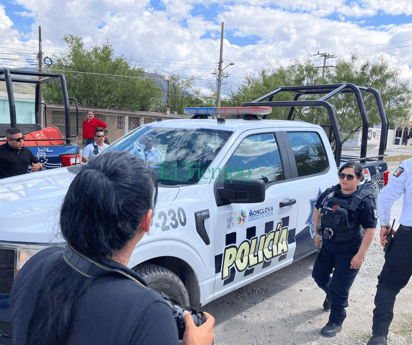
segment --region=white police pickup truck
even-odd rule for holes
[[[234,290],[286,266],[316,251],[314,243],[314,205],[321,192],[338,182],[337,167],[332,149],[324,129],[320,126],[298,121],[261,120],[255,113],[270,113],[271,107],[230,108],[203,108],[186,111],[198,113],[192,119],[155,122],[139,127],[111,145],[107,150],[124,150],[147,160],[156,172],[159,185],[159,196],[149,233],[140,241],[128,265],[141,274],[155,290],[162,291],[184,305],[201,306]],[[3,297],[0,312],[0,330],[3,335],[11,335],[8,297],[14,278],[26,261],[37,252],[45,247],[65,244],[59,233],[59,211],[63,198],[80,165],[5,179],[0,182],[0,293]],[[245,119],[204,119],[206,113],[215,113],[220,111],[246,114]],[[378,172],[381,179],[387,163],[383,164]]]

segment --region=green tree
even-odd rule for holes
[[[68,51],[66,55],[57,59],[56,63],[48,69],[49,72],[62,73],[66,76],[67,87],[69,96],[76,98],[81,105],[88,106],[146,111],[150,109],[155,100],[161,96],[160,88],[145,70],[141,68],[131,67],[124,57],[115,57],[112,47],[108,41],[100,46],[93,46],[89,49],[85,48],[82,39],[73,35],[65,35],[64,39],[68,44]],[[47,103],[63,103],[60,85],[56,83],[50,83],[45,85],[42,93]]]
[[[264,69],[251,76],[245,78],[241,87],[224,105],[229,106],[238,106],[245,102],[249,102],[260,97],[281,86],[351,83],[355,85],[374,88],[380,93],[387,114],[391,124],[396,120],[408,118],[410,113],[412,93],[407,81],[400,79],[400,70],[389,65],[388,61],[381,57],[374,62],[366,61],[360,61],[355,55],[348,60],[342,59],[338,60],[335,68],[327,69],[324,78],[315,64],[308,59],[301,62],[297,61],[285,67],[281,65]],[[333,105],[342,134],[344,142],[351,137],[353,133],[363,127],[359,109],[354,94],[340,94],[327,101]],[[330,124],[326,109],[319,107],[295,108],[295,118],[318,124]],[[376,102],[373,95],[369,93],[362,93],[370,126],[381,123]],[[285,119],[290,108],[274,108],[268,118]],[[280,101],[293,100],[294,94],[282,92],[276,95],[273,100]],[[298,100],[309,99],[318,99],[322,96],[301,96]]]
[[[202,105],[203,101],[199,98],[200,90],[194,87],[195,84],[194,77],[186,78],[188,79],[181,78],[177,71],[170,74],[161,76],[160,85],[163,95],[162,99],[157,103],[157,109],[164,112],[168,107],[173,114],[176,110],[177,114],[184,114],[184,108],[189,107],[196,107]]]

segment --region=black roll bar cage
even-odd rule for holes
[[[71,138],[75,135],[71,135],[70,118],[70,106],[65,76],[60,73],[52,73],[20,70],[4,68],[0,70],[0,81],[5,81],[9,104],[10,114],[10,123],[11,127],[16,127],[17,123],[16,110],[13,89],[13,82],[35,84],[35,118],[36,124],[41,124],[40,113],[40,108],[41,104],[45,104],[40,100],[40,85],[56,81],[60,81],[63,97],[65,121],[65,140],[67,145],[71,145]],[[76,120],[77,136],[79,132],[78,113],[77,100],[76,102]],[[44,77],[44,79],[24,78],[13,78],[13,75],[36,77]]]
[[[342,93],[354,93],[356,98],[361,115],[362,121],[362,132],[361,143],[360,162],[365,162],[367,151],[367,139],[369,127],[368,118],[362,96],[362,92],[373,94],[377,103],[381,121],[381,134],[378,157],[382,161],[387,144],[387,140],[389,125],[389,121],[387,115],[384,110],[382,99],[378,91],[372,88],[362,87],[347,83],[341,84],[312,85],[302,86],[290,86],[278,87],[267,94],[253,101],[242,104],[242,107],[251,106],[259,106],[282,107],[291,107],[286,120],[293,120],[293,115],[295,107],[317,106],[322,106],[327,110],[330,120],[330,125],[336,141],[336,146],[334,154],[337,165],[340,165],[342,146],[342,139],[334,110],[330,103],[326,101],[336,95]],[[273,101],[273,96],[281,92],[286,92],[295,93],[293,101]],[[303,95],[319,95],[321,94],[327,94],[318,100],[310,100],[298,101],[299,97]],[[263,119],[267,119],[267,115],[263,115]]]

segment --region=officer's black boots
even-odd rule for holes
[[[324,301],[323,306],[324,310],[329,310],[331,309],[331,305],[332,305],[331,301],[326,297]]]
[[[335,337],[337,333],[341,331],[342,329],[342,325],[339,325],[335,323],[332,323],[328,322],[326,326],[322,328],[321,333],[322,336],[327,337]]]
[[[367,344],[368,345],[387,345],[386,337],[384,336],[372,336],[372,337]]]

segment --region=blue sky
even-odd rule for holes
[[[21,67],[36,63],[38,26],[42,26],[43,48],[46,55],[52,57],[62,56],[66,47],[62,38],[67,32],[82,37],[87,47],[102,43],[109,39],[118,55],[122,54],[134,64],[144,67],[150,72],[167,73],[176,72],[185,78],[195,75],[196,85],[205,92],[216,85],[216,77],[212,74],[216,69],[219,58],[221,22],[225,22],[223,64],[236,63],[226,69],[228,76],[224,81],[223,92],[235,91],[245,76],[250,75],[261,69],[289,63],[298,59],[309,58],[320,64],[320,60],[314,55],[318,52],[326,52],[342,59],[348,58],[351,53],[357,53],[361,59],[374,59],[382,55],[394,66],[401,69],[403,78],[412,81],[412,0],[310,0],[283,0],[269,1],[263,0],[235,1],[213,0],[119,0],[115,2],[108,0],[53,0],[0,0],[0,64],[12,67]]]

